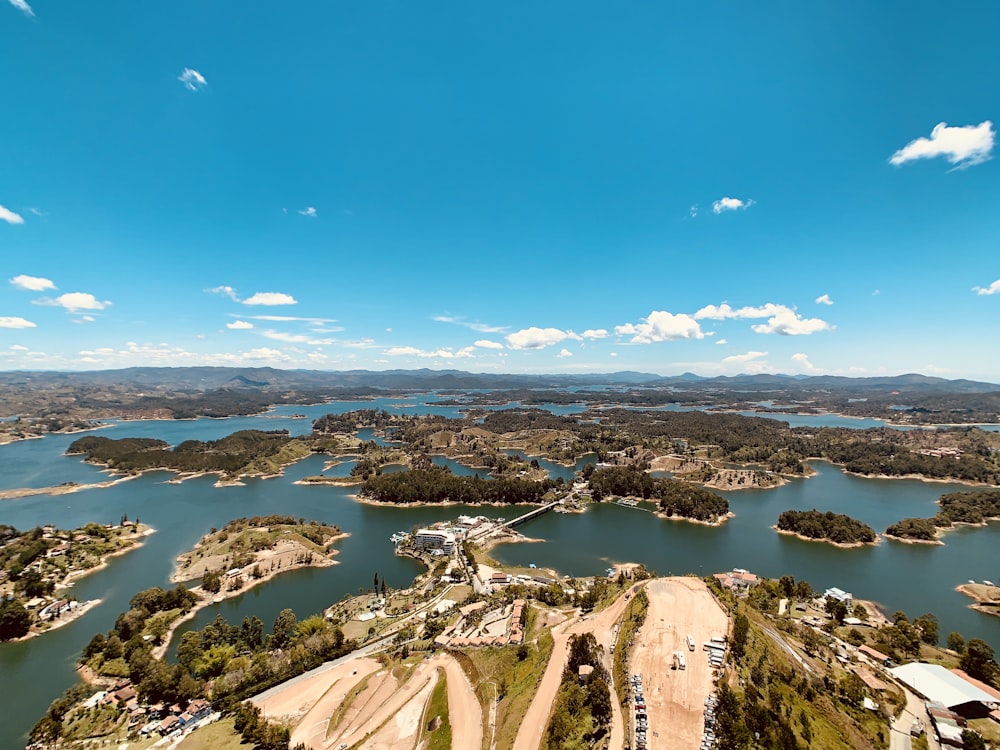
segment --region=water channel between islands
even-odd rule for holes
[[[77,582],[72,592],[81,600],[100,598],[104,603],[71,624],[28,641],[0,645],[0,675],[5,699],[0,703],[0,748],[23,747],[24,735],[50,704],[76,679],[73,664],[92,634],[108,630],[136,592],[152,586],[167,586],[174,558],[210,530],[236,517],[282,513],[336,524],[351,535],[338,544],[337,566],[288,572],[240,596],[203,609],[185,628],[198,629],[219,614],[232,622],[257,614],[268,629],[280,610],[289,606],[301,618],[371,584],[375,571],[394,587],[405,587],[422,568],[412,560],[394,556],[391,533],[463,514],[513,517],[516,509],[487,507],[378,507],[355,502],[350,496],[357,488],[294,485],[295,480],[321,472],[327,456],[311,456],[288,468],[281,478],[248,481],[242,486],[215,488],[215,477],[202,477],[170,485],[171,472],[153,472],[113,486],[61,495],[39,495],[0,502],[0,522],[24,529],[50,523],[65,529],[137,516],[157,530],[140,549],[112,560],[107,568]],[[642,510],[614,504],[592,505],[585,514],[546,514],[525,524],[520,530],[540,543],[502,545],[491,553],[503,563],[549,567],[573,576],[602,574],[611,562],[638,561],[661,574],[708,573],[742,567],[771,578],[789,573],[821,590],[834,585],[912,616],[933,612],[941,622],[942,637],[952,630],[983,639],[1000,651],[1000,620],[968,609],[969,600],[953,589],[970,579],[997,579],[996,550],[1000,548],[1000,524],[949,531],[943,547],[884,541],[876,547],[841,549],[776,534],[771,528],[783,510],[815,508],[849,514],[879,530],[904,517],[934,515],[939,495],[968,488],[958,484],[854,478],[825,463],[814,463],[818,475],[773,489],[726,492],[735,517],[719,528],[659,520]],[[458,417],[456,407],[424,405],[425,397],[282,407],[261,416],[210,420],[119,422],[97,433],[109,437],[157,437],[174,444],[190,439],[216,440],[240,429],[287,429],[293,434],[307,434],[315,417],[362,408],[407,408],[408,413],[436,413]],[[0,489],[53,486],[63,482],[94,483],[107,480],[108,475],[63,452],[78,435],[60,435],[0,446]],[[797,425],[871,427],[870,422],[825,415],[795,418]],[[571,477],[573,469],[541,461],[553,476]],[[473,473],[450,460],[437,458],[457,472]],[[577,406],[552,406],[558,414],[580,411]],[[347,475],[352,465],[345,462],[329,473]]]

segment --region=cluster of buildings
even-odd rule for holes
[[[488,607],[486,602],[477,602],[460,608],[461,618],[435,639],[435,645],[442,647],[461,648],[470,647],[519,645],[524,642],[525,633],[523,624],[526,602],[521,599],[515,599],[508,608],[505,604],[494,610],[486,611],[480,616],[476,614]]]
[[[454,554],[456,544],[474,536],[482,536],[498,529],[505,523],[505,519],[491,519],[484,516],[473,517],[461,515],[453,522],[442,522],[417,530],[413,535],[403,532],[399,532],[391,536],[392,543],[410,541],[417,551],[428,551],[434,556]]]
[[[118,681],[111,689],[99,691],[90,697],[84,704],[87,709],[96,706],[114,706],[128,713],[128,728],[132,729],[142,723],[139,733],[146,735],[158,734],[165,737],[177,731],[196,727],[212,713],[211,703],[201,698],[192,701],[183,706],[177,704],[166,706],[162,703],[152,705],[140,703],[137,690],[129,679]]]
[[[926,700],[925,706],[935,731],[943,746],[963,748],[962,731],[968,727],[968,720],[988,717],[1000,723],[1000,691],[970,676],[961,670],[955,669],[950,670],[940,665],[920,662],[915,662],[887,670],[891,675]]]
[[[760,578],[756,575],[744,569],[736,568],[730,572],[713,574],[713,576],[719,583],[724,590],[728,590],[738,594],[747,592],[751,588],[758,585]]]

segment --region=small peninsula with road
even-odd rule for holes
[[[149,526],[123,516],[118,524],[103,525],[91,523],[75,530],[61,530],[50,525],[21,532],[9,525],[0,525],[0,641],[12,640],[41,634],[69,623],[99,604],[99,600],[81,602],[69,592],[76,580],[105,567],[110,559],[138,548],[153,531]]]

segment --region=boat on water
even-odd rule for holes
[[[397,532],[391,535],[390,540],[392,543],[397,544],[407,538],[409,535],[404,532]]]

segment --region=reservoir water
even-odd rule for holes
[[[112,561],[105,569],[79,581],[72,591],[81,600],[100,598],[103,603],[72,624],[28,641],[0,645],[0,669],[4,698],[0,703],[0,748],[23,747],[25,734],[46,709],[76,678],[73,667],[80,651],[94,633],[108,630],[136,592],[154,585],[167,586],[174,558],[211,529],[239,516],[285,513],[338,525],[352,535],[338,544],[338,566],[289,572],[239,597],[202,610],[185,628],[199,628],[220,613],[231,622],[257,614],[268,629],[280,610],[289,606],[302,618],[371,583],[375,571],[394,587],[406,587],[421,568],[413,561],[393,555],[391,533],[466,513],[512,517],[515,509],[454,507],[380,508],[355,502],[351,488],[294,485],[296,479],[321,472],[328,457],[312,456],[288,468],[281,478],[248,481],[242,486],[215,488],[212,476],[170,485],[171,473],[156,472],[112,486],[62,495],[41,495],[0,502],[0,522],[24,529],[49,523],[69,529],[91,522],[116,522],[124,512],[157,529],[142,548]],[[546,514],[525,524],[520,530],[540,543],[501,545],[492,556],[510,564],[549,566],[571,576],[602,574],[610,562],[636,561],[661,574],[708,573],[742,567],[766,576],[794,575],[821,590],[834,585],[912,616],[932,611],[940,619],[942,639],[952,630],[983,639],[1000,651],[1000,620],[967,609],[968,600],[952,589],[968,579],[996,579],[1000,524],[951,531],[942,547],[884,542],[874,548],[842,549],[778,535],[771,528],[782,510],[815,508],[849,514],[880,530],[905,516],[933,516],[935,500],[943,493],[965,489],[958,484],[852,478],[829,464],[815,463],[818,475],[777,488],[725,493],[736,516],[720,528],[659,520],[643,510],[610,504],[593,506],[584,514]],[[413,398],[279,407],[265,415],[215,420],[116,422],[93,435],[159,437],[173,444],[189,439],[214,440],[240,429],[287,429],[293,434],[306,434],[317,416],[360,408],[406,409],[408,413],[460,414],[456,407],[436,406],[424,394]],[[65,482],[92,483],[109,479],[105,473],[63,453],[77,435],[59,435],[0,446],[0,488],[45,487]],[[573,469],[539,460],[553,476],[571,477]],[[352,465],[346,460],[327,474],[347,475]],[[459,472],[474,473],[451,460],[438,459]],[[580,410],[562,406],[560,414]]]

